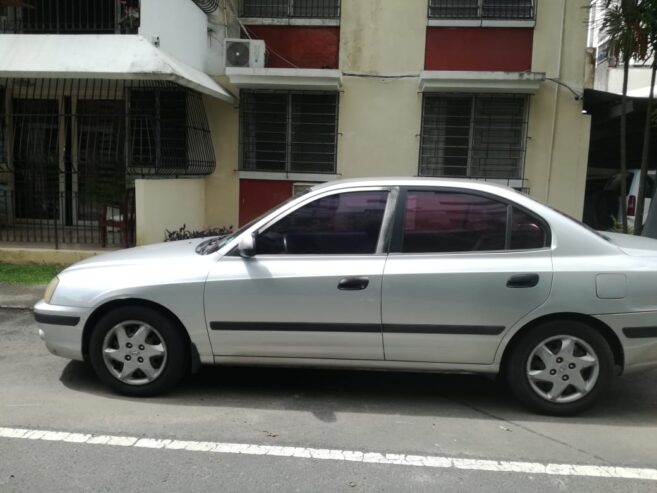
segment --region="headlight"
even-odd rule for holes
[[[44,294],[44,301],[48,304],[50,304],[50,302],[54,294],[59,282],[59,278],[55,276],[50,282],[47,286],[47,287]]]

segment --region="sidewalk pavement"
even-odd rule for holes
[[[28,285],[18,284],[0,283],[0,309],[18,309],[31,310],[35,303],[42,298],[46,287],[45,285]]]

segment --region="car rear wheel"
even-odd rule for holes
[[[505,370],[507,380],[512,391],[520,401],[534,410],[545,414],[566,416],[579,413],[590,407],[608,387],[613,376],[614,362],[612,351],[604,337],[595,329],[583,323],[575,321],[554,321],[535,327],[525,334],[511,350]]]
[[[186,339],[175,324],[166,316],[154,309],[147,307],[130,306],[119,308],[108,313],[99,320],[92,332],[89,345],[89,359],[99,378],[120,393],[132,396],[149,396],[158,394],[170,389],[182,379],[188,367],[188,353]]]

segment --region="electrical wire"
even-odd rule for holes
[[[583,93],[577,91],[567,84],[561,81],[557,78],[546,77],[545,80],[551,81],[560,86],[562,86],[569,90],[574,96],[575,94],[575,100],[577,101],[582,99],[584,95],[583,94]]]

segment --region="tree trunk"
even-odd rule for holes
[[[626,108],[630,62],[630,58],[629,54],[625,54],[624,66],[623,83],[622,101],[620,129],[620,190],[621,216],[622,233],[628,233],[627,214],[627,188],[626,184],[627,168],[627,106]]]
[[[646,116],[644,126],[643,146],[642,150],[640,178],[635,220],[634,235],[641,235],[643,225],[644,203],[646,198],[645,193],[645,186],[647,177],[649,153],[650,149],[652,114],[652,107],[654,96],[654,87],[656,82],[657,72],[657,59],[653,59],[650,91],[646,111]]]

